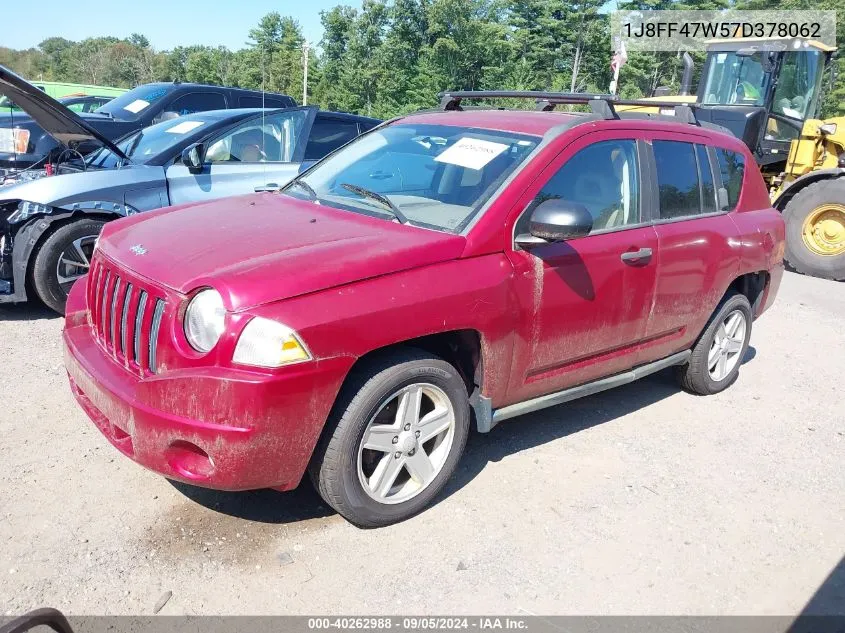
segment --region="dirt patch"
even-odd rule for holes
[[[310,486],[304,484],[296,490],[285,493],[268,490],[245,492],[222,492],[198,488],[175,482],[170,483],[187,498],[164,511],[144,529],[140,544],[149,557],[170,563],[184,564],[186,560],[209,561],[243,567],[265,562],[275,554],[295,547],[298,541],[309,534],[331,529],[343,523],[342,519],[323,503]]]

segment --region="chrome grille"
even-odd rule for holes
[[[104,350],[128,368],[143,375],[156,373],[158,368],[157,362],[159,338],[166,300],[154,296],[147,290],[140,288],[137,282],[128,280],[122,272],[111,268],[107,263],[95,259],[88,283],[89,315],[92,329],[97,340]]]

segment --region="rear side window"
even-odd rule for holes
[[[239,97],[239,106],[243,108],[279,108],[288,107],[290,104],[277,98],[270,97],[266,96],[264,97],[253,95],[243,95]]]
[[[312,127],[305,153],[305,160],[318,160],[355,138],[358,134],[357,122],[344,120],[323,118],[318,117]]]
[[[740,153],[720,148],[715,148],[724,194],[719,196],[722,203],[722,210],[731,211],[736,207],[741,191],[745,167],[745,157]]]
[[[690,143],[671,141],[654,141],[653,146],[659,191],[660,219],[671,219],[701,214],[701,187],[694,145]]]

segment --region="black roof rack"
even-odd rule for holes
[[[661,108],[672,108],[676,121],[700,126],[693,105],[670,102],[620,99],[616,95],[596,93],[575,93],[528,91],[454,91],[439,93],[441,110],[463,110],[461,103],[463,99],[533,99],[537,110],[549,111],[562,104],[581,105],[588,105],[594,115],[607,120],[620,119],[615,106],[637,106]]]

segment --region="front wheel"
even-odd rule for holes
[[[845,177],[829,180],[824,180],[808,185],[791,199],[784,210],[784,217],[786,225],[786,244],[785,259],[792,268],[807,275],[834,280],[845,280]]]
[[[361,527],[379,527],[404,520],[423,510],[442,488],[454,471],[466,443],[470,421],[467,391],[464,381],[453,366],[439,358],[414,349],[407,349],[368,365],[351,374],[336,403],[324,437],[317,449],[310,468],[311,479],[325,501],[352,523]]]
[[[38,296],[44,304],[60,314],[64,314],[65,306],[69,292],[75,281],[88,273],[95,243],[105,223],[97,220],[85,219],[61,226],[48,237],[37,251],[32,269],[32,282]]]

